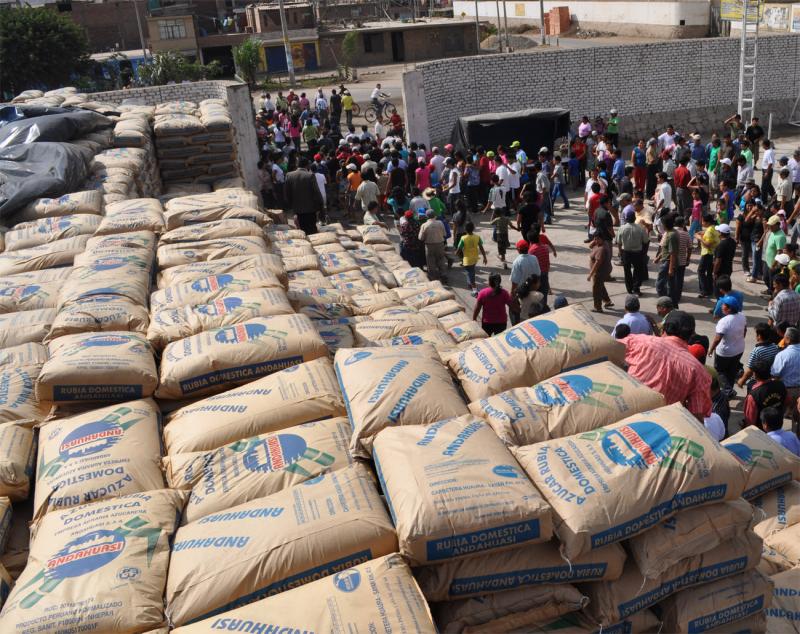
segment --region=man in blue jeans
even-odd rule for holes
[[[677,276],[679,248],[678,235],[674,229],[674,217],[666,214],[661,221],[665,232],[662,238],[658,255],[655,260],[661,263],[656,283],[656,291],[659,296],[669,296],[677,309],[676,297],[678,286]]]

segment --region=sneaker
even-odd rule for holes
[[[746,282],[750,283],[754,283],[757,281],[754,277],[750,276],[747,276],[746,278]]]
[[[471,294],[472,297],[475,298],[478,296],[478,291],[477,289],[473,289],[470,294]]]

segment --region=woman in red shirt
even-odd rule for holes
[[[478,294],[472,320],[477,320],[482,311],[481,322],[484,331],[490,336],[503,332],[507,324],[507,307],[512,304],[513,300],[509,292],[502,288],[500,274],[494,272],[488,277],[489,287],[481,290]]]
[[[539,290],[544,296],[544,302],[547,303],[547,298],[550,292],[549,280],[550,262],[550,251],[552,251],[553,257],[557,257],[556,249],[545,233],[541,233],[539,223],[533,223],[527,237],[530,246],[528,253],[537,257],[541,269]]]

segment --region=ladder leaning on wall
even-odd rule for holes
[[[760,0],[741,0],[742,6],[742,20],[740,42],[739,80],[738,103],[738,110],[742,118],[743,123],[747,125],[756,113],[756,78],[758,47],[758,26],[760,14]]]

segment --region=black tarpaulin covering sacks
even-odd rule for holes
[[[25,118],[11,122],[0,128],[0,148],[35,142],[64,142],[82,137],[99,129],[112,127],[112,121],[107,117],[95,112],[86,110],[75,111],[41,115],[25,112]]]
[[[87,164],[91,158],[84,149],[69,143],[38,142],[16,145],[0,149],[0,220],[8,217],[33,199],[44,197],[57,197],[66,193],[78,190],[87,177]]]
[[[556,139],[567,136],[569,131],[570,115],[569,110],[557,109],[526,109],[512,112],[490,113],[460,117],[452,130],[450,142],[458,149],[465,149],[471,146],[483,146],[488,149],[494,148],[499,144],[507,147],[517,139],[533,159],[540,147],[545,146],[552,150]]]

